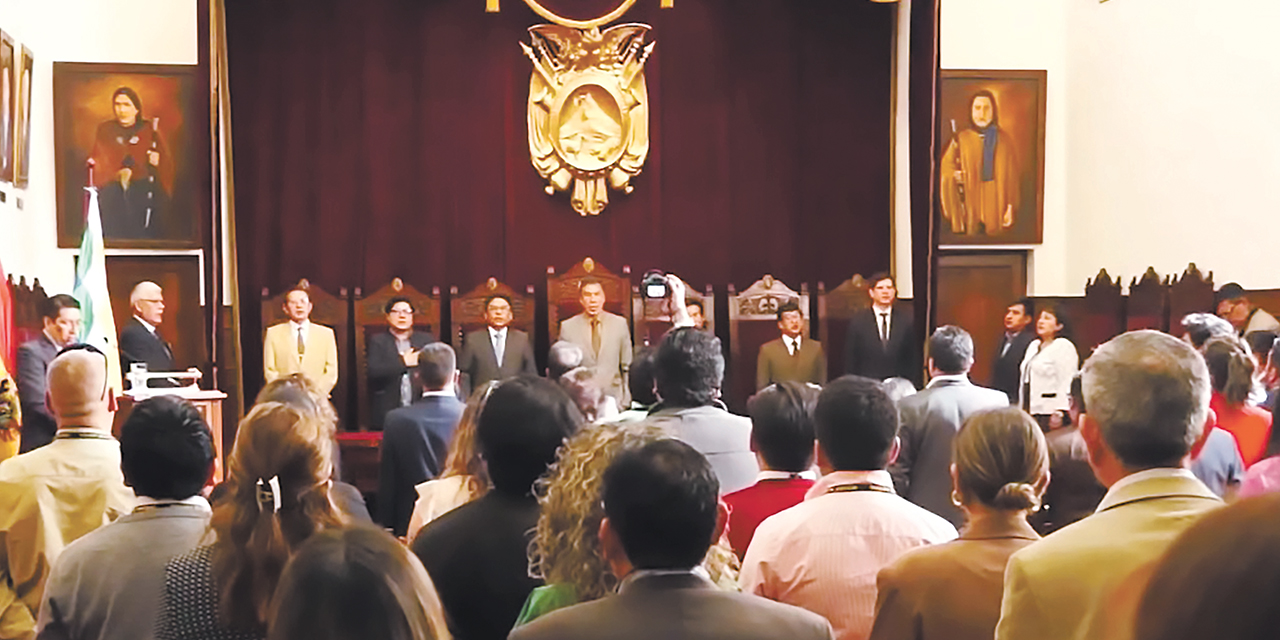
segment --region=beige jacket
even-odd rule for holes
[[[304,354],[299,358],[296,334],[290,322],[283,322],[267,329],[264,344],[264,376],[267,383],[278,378],[301,372],[313,381],[323,394],[330,394],[338,379],[338,354],[335,336],[332,328],[308,322]]]

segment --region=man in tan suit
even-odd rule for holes
[[[267,382],[299,372],[304,374],[313,381],[322,392],[328,395],[336,384],[338,376],[338,362],[336,340],[332,328],[310,322],[309,315],[313,309],[307,290],[300,285],[286,293],[283,308],[290,320],[270,327],[266,332],[264,348],[264,377]]]
[[[1102,640],[1131,638],[1134,614],[1156,561],[1177,536],[1208,511],[1220,506],[1222,501],[1186,469],[1191,447],[1201,434],[1208,412],[1210,385],[1206,364],[1188,343],[1155,331],[1134,331],[1118,337],[1099,347],[1084,365],[1082,378],[1086,409],[1080,427],[1096,477],[1109,489],[1095,513],[1014,554],[1006,571],[1001,615],[995,640]]]
[[[760,349],[757,362],[757,391],[777,382],[790,381],[823,385],[827,380],[827,360],[821,343],[802,336],[804,324],[802,313],[796,301],[790,300],[780,305],[777,311],[778,325],[782,336],[763,345]]]
[[[621,408],[629,404],[626,377],[632,358],[632,345],[630,331],[626,320],[622,317],[604,310],[606,299],[602,283],[592,278],[584,278],[579,285],[580,296],[583,312],[563,321],[560,327],[560,339],[576,344],[582,349],[584,355],[582,366],[594,368],[596,380],[607,395],[616,399]]]

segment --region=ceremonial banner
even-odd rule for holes
[[[76,273],[73,295],[80,303],[82,315],[81,340],[99,349],[106,355],[108,366],[108,384],[118,396],[123,392],[122,376],[116,329],[107,282],[105,255],[97,189],[88,189],[90,195],[87,215],[76,267]]]

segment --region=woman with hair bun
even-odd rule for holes
[[[1217,426],[1229,432],[1234,436],[1246,469],[1266,457],[1272,426],[1272,416],[1270,412],[1249,404],[1248,399],[1253,386],[1255,363],[1244,344],[1234,336],[1209,338],[1204,347],[1204,355],[1209,371],[1213,390],[1210,405],[1217,417]]]
[[[915,549],[880,571],[877,579],[878,595],[871,640],[992,639],[1000,614],[1005,568],[1012,554],[1040,539],[1026,519],[1038,506],[1049,480],[1048,446],[1039,425],[1023,411],[1011,407],[976,413],[964,425],[953,442],[953,500],[964,512],[968,521],[957,541]]]

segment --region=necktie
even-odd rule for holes
[[[492,336],[493,347],[498,365],[501,366],[503,361],[505,344],[504,343],[504,333],[500,332],[494,332]]]
[[[888,312],[880,312],[879,314],[881,322],[880,323],[880,336],[883,343],[887,343],[889,338],[889,316]]]
[[[601,346],[601,332],[600,321],[598,317],[591,320],[592,333],[591,340],[591,344],[594,355],[598,358]]]
[[[790,337],[786,339],[786,342],[790,356],[795,356],[798,350],[795,338],[790,338]]]
[[[305,353],[305,344],[303,328],[299,326],[297,334],[297,350],[300,360]]]

